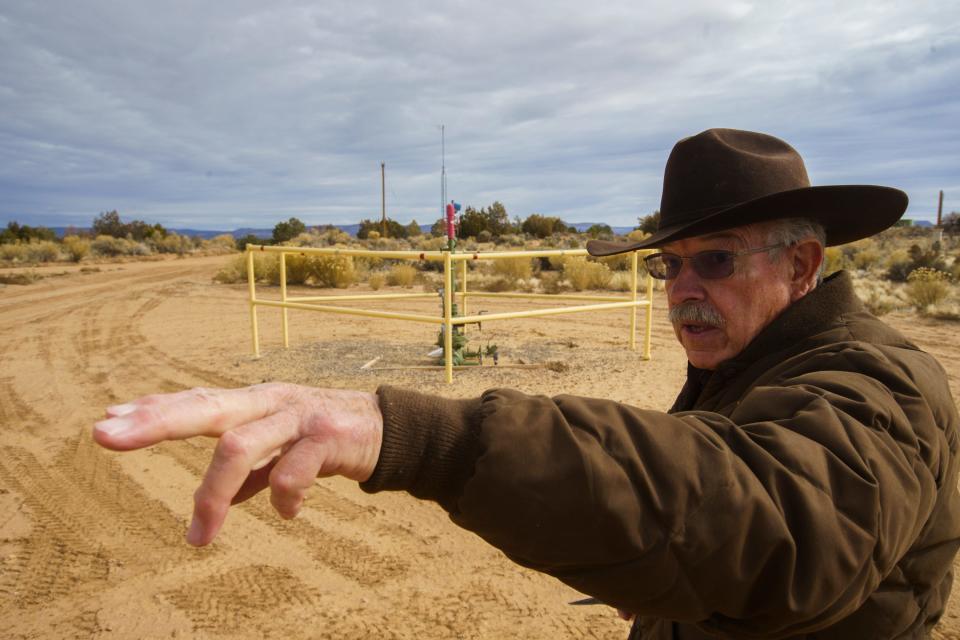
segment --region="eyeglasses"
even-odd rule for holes
[[[689,260],[696,274],[704,279],[720,279],[728,277],[733,274],[735,259],[741,256],[765,252],[784,246],[783,242],[768,246],[737,251],[721,250],[711,250],[699,252],[691,256],[682,256],[674,253],[666,252],[655,253],[643,258],[651,277],[662,280],[670,280],[679,276],[684,260]]]

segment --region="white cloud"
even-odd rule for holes
[[[446,123],[450,195],[479,207],[499,198],[512,214],[551,213],[572,221],[599,220],[626,225],[658,206],[661,168],[674,140],[715,125],[755,129],[783,136],[803,153],[816,183],[884,183],[906,188],[915,202],[910,215],[927,215],[938,188],[956,189],[960,60],[960,8],[954,3],[704,2],[620,2],[593,6],[570,2],[436,3],[401,1],[373,6],[353,3],[177,3],[160,5],[56,2],[0,9],[0,220],[87,223],[99,210],[114,209],[171,224],[218,228],[237,224],[266,225],[294,213],[309,222],[352,222],[379,211],[379,162],[387,162],[389,213],[399,219],[428,222],[439,214],[439,123]]]

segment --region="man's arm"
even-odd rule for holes
[[[946,448],[925,412],[926,403],[907,378],[888,381],[912,414],[905,413],[888,387],[867,376],[847,372],[813,373],[748,393],[729,417],[704,411],[669,415],[608,401],[568,396],[551,398],[504,390],[486,392],[479,407],[453,407],[434,397],[386,388],[379,391],[385,420],[385,442],[398,438],[418,439],[429,431],[459,445],[445,449],[460,458],[442,460],[381,457],[381,462],[364,489],[403,488],[443,505],[457,524],[475,532],[517,562],[552,575],[608,604],[642,615],[699,623],[709,630],[741,637],[793,635],[826,627],[856,611],[909,548],[927,518],[936,495],[934,467]],[[423,471],[423,465],[457,471],[444,479]],[[912,423],[925,432],[921,443]]]

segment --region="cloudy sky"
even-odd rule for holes
[[[663,163],[678,138],[715,126],[762,130],[786,139],[804,155],[814,184],[871,183],[901,187],[912,199],[907,218],[935,218],[938,189],[946,191],[945,211],[960,210],[960,4],[954,0],[668,1],[355,2],[260,2],[3,0],[0,14],[0,222],[84,226],[105,209],[169,226],[214,229],[267,226],[293,215],[309,223],[351,223],[380,214],[380,162],[386,162],[388,215],[402,222],[435,220],[440,213],[441,123],[445,125],[448,192],[457,201],[480,208],[500,199],[511,215],[554,214],[569,222],[595,221],[627,226],[658,207]]]

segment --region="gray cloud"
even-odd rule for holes
[[[957,148],[960,141],[960,7],[949,1],[919,3],[825,2],[641,2],[584,3],[519,1],[504,3],[320,3],[165,3],[49,2],[0,7],[0,220],[54,224],[87,224],[97,212],[115,208],[126,216],[205,228],[264,225],[294,214],[310,223],[349,222],[379,214],[379,161],[387,162],[389,213],[398,220],[428,222],[439,216],[440,123],[446,123],[450,196],[479,207],[499,198],[513,215],[550,214],[569,220],[629,224],[658,206],[661,169],[674,140],[712,126],[750,128],[783,136],[803,153],[815,183],[887,183],[909,191],[912,217],[932,216],[938,188],[947,191],[948,206],[960,193]]]

